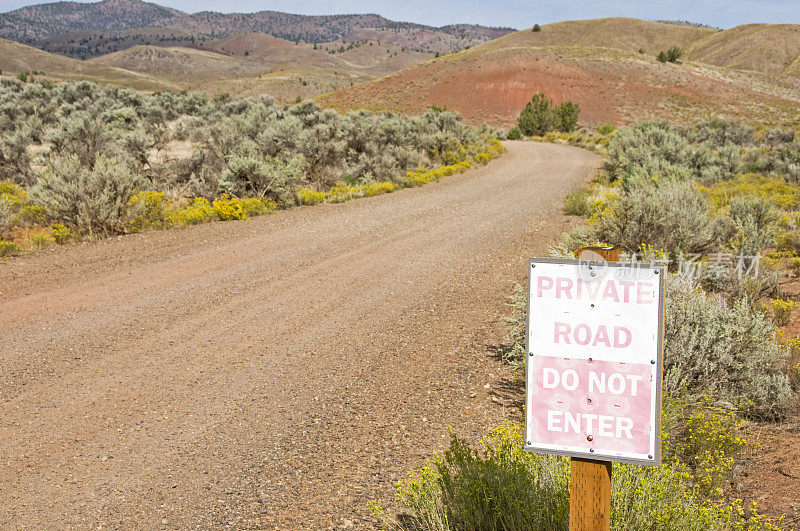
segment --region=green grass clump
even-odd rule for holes
[[[585,188],[581,188],[569,193],[566,197],[564,203],[564,213],[567,215],[571,215],[587,217],[591,215],[593,209],[590,200],[591,192]]]

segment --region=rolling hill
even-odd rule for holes
[[[297,97],[307,98],[373,79],[429,59],[431,54],[410,51],[384,44],[379,46],[374,43],[350,43],[346,48],[342,41],[320,45],[298,44],[264,34],[250,33],[207,42],[204,46],[196,48],[140,45],[90,59],[85,63],[98,66],[119,68],[164,80],[186,90],[202,90],[213,93],[226,92],[236,95],[256,95],[269,92],[277,101],[295,101]]]
[[[774,76],[800,76],[800,25],[786,24],[748,24],[712,34],[691,44],[687,50],[687,57],[694,61],[719,66],[760,72]]]
[[[719,31],[708,27],[695,27],[621,17],[571,21],[549,24],[542,27],[542,31],[535,32],[531,30],[516,32],[496,40],[494,45],[507,47],[516,46],[532,47],[561,46],[586,46],[611,48],[634,52],[642,50],[647,54],[653,55],[674,45],[684,48],[695,42]]]
[[[268,11],[253,13],[220,13],[207,11],[189,14],[138,0],[104,0],[96,3],[59,2],[29,6],[0,15],[0,37],[25,43],[47,46],[51,38],[74,32],[93,32],[98,35],[83,44],[82,55],[88,51],[94,55],[120,50],[124,46],[157,43],[129,42],[119,32],[144,27],[156,27],[188,33],[196,37],[219,38],[248,33],[264,33],[295,42],[317,43],[341,40],[349,42],[366,39],[351,36],[362,30],[378,30],[392,43],[418,50],[447,53],[485,42],[515,30],[508,28],[492,28],[475,25],[453,25],[440,28],[418,24],[392,21],[375,14],[310,16]],[[109,43],[116,43],[117,48],[109,49]]]
[[[201,47],[209,38],[205,36],[199,36],[180,30],[165,28],[141,27],[116,32],[83,30],[67,32],[33,42],[31,45],[46,51],[84,60],[89,58],[122,50],[138,45],[150,45],[170,47],[179,46]]]
[[[49,77],[72,80],[83,79],[100,83],[115,84],[121,86],[150,91],[163,90],[179,90],[180,87],[168,81],[145,74],[131,71],[109,65],[95,64],[77,60],[39,50],[35,48],[0,38],[0,69],[7,74],[33,70],[42,71]]]
[[[52,36],[69,32],[91,30],[114,31],[155,25],[182,15],[179,11],[139,0],[106,0],[96,3],[82,3],[65,1],[27,6],[7,13],[0,14],[0,37],[29,43]]]
[[[602,21],[581,21],[543,26],[540,32],[524,30],[458,53],[445,56],[374,81],[341,90],[318,98],[321,104],[343,110],[362,107],[410,112],[418,112],[435,103],[461,112],[469,122],[505,126],[513,124],[520,110],[535,92],[544,91],[557,102],[569,100],[581,104],[583,124],[594,125],[604,122],[624,123],[657,117],[687,121],[719,116],[737,117],[750,121],[779,122],[796,120],[800,106],[800,83],[773,80],[764,75],[699,64],[663,64],[656,61],[652,53],[639,53],[638,48],[650,47],[651,52],[670,42],[679,42],[670,31],[678,30],[687,42],[709,35],[711,30],[625,19],[609,19],[607,30],[602,30]],[[611,42],[621,25],[629,29],[616,37],[616,48],[597,46]],[[564,35],[572,36],[567,45],[552,45],[565,39]]]
[[[209,79],[239,77],[251,75],[260,72],[264,72],[268,69],[262,63],[243,60],[214,52],[180,47],[163,47],[140,45],[86,61],[85,64],[107,67],[114,67],[137,72],[170,81],[184,87]]]

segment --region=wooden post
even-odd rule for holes
[[[569,531],[609,531],[611,520],[611,480],[612,466],[610,461],[601,461],[572,457],[571,461],[570,480],[570,502]],[[585,247],[579,251],[579,256],[583,259],[591,259],[598,255],[607,261],[619,261],[621,249],[610,247]]]
[[[588,260],[596,259],[598,255],[604,260],[614,262],[619,261],[622,252],[622,248],[609,247],[590,246],[579,249],[578,254],[579,259]]]
[[[571,458],[570,485],[570,502],[569,531],[610,531],[611,515],[611,461],[599,461],[580,458]]]

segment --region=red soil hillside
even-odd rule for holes
[[[778,84],[765,79],[764,75],[702,65],[658,63],[651,54],[590,46],[542,46],[541,42],[550,27],[545,25],[541,32],[522,31],[456,54],[449,55],[386,77],[320,97],[319,103],[342,110],[365,108],[418,112],[435,103],[461,112],[469,122],[503,126],[512,125],[521,109],[534,93],[544,91],[557,102],[571,100],[582,105],[581,122],[589,126],[609,121],[619,124],[656,117],[671,118],[680,121],[722,116],[769,122],[782,122],[796,119],[800,101],[798,85],[785,80]],[[648,33],[640,45],[629,37],[626,46],[660,46],[659,40]],[[703,30],[693,35],[699,38],[708,32]],[[677,27],[659,24],[673,30]]]

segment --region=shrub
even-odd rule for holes
[[[584,188],[581,188],[567,194],[564,203],[564,213],[567,215],[583,216],[588,217],[592,212],[592,206],[589,201],[590,193],[588,189]]]
[[[73,155],[77,157],[83,167],[92,168],[98,155],[103,154],[111,155],[113,148],[114,138],[110,129],[99,117],[86,112],[77,112],[62,121],[59,127],[51,131],[48,138],[52,145],[52,152],[66,156]]]
[[[791,394],[787,378],[779,369],[787,353],[774,342],[775,328],[764,316],[752,310],[746,300],[736,301],[731,308],[718,296],[706,294],[687,279],[670,275],[667,290],[666,323],[664,363],[664,393],[688,392],[696,395],[713,394],[753,415],[763,417],[777,417],[783,413]]]
[[[711,215],[705,198],[691,184],[670,181],[649,185],[642,185],[634,187],[625,193],[600,216],[593,219],[599,238],[634,253],[643,243],[668,251],[672,257],[682,253],[702,253],[715,247],[727,234],[727,226],[722,220]]]
[[[479,450],[471,448],[467,442],[454,435],[443,457],[436,456],[417,475],[398,485],[397,500],[409,515],[401,524],[385,522],[397,529],[464,530],[567,530],[569,518],[569,462],[568,458],[523,452],[522,428],[511,423],[491,431]],[[778,529],[753,510],[744,511],[739,500],[728,506],[705,501],[693,487],[693,477],[682,466],[666,464],[659,467],[629,465],[613,463],[611,529],[682,529],[689,530]],[[386,521],[386,515],[374,504],[372,510]]]
[[[716,119],[699,123],[694,131],[690,135],[692,142],[698,143],[709,142],[716,146],[720,147],[728,145],[743,146],[750,145],[755,142],[755,137],[754,130],[750,127],[739,122]]]
[[[55,243],[57,241],[48,231],[35,229],[28,233],[26,239],[28,247],[34,250],[39,250],[47,247]]]
[[[692,158],[692,150],[688,142],[675,127],[665,121],[642,122],[631,128],[623,128],[616,132],[607,148],[608,158],[604,165],[612,180],[619,180],[625,187],[635,183],[648,181],[655,176],[668,177],[685,180],[691,176],[691,171],[683,164]]]
[[[193,199],[191,203],[185,207],[168,212],[168,218],[170,225],[178,226],[187,225],[194,225],[208,222],[218,218],[210,202],[206,198],[198,197]]]
[[[758,197],[768,201],[783,209],[795,209],[800,207],[800,189],[787,183],[781,179],[766,177],[756,174],[739,175],[735,180],[719,182],[701,190],[706,194],[715,206],[722,207],[730,204],[731,200],[736,197]]]
[[[50,232],[54,239],[56,243],[61,244],[65,244],[72,240],[74,236],[73,232],[66,226],[62,224],[58,223],[53,223],[49,228]]]
[[[512,293],[506,300],[506,304],[510,310],[510,315],[506,318],[507,330],[507,334],[505,338],[502,353],[503,360],[513,367],[517,368],[521,367],[525,359],[526,347],[525,338],[527,303],[527,294],[525,290],[521,285],[517,284]]]
[[[729,477],[737,458],[740,457],[747,445],[746,440],[739,436],[744,424],[733,411],[713,406],[708,399],[702,399],[698,402],[679,405],[680,411],[671,432],[664,434],[662,442],[665,459],[674,465],[683,465],[689,468],[696,484],[705,495],[717,497],[722,496],[722,487]],[[672,405],[668,403],[667,408]]]
[[[657,57],[658,61],[664,63],[668,62],[673,63],[677,63],[679,59],[683,54],[682,49],[676,46],[672,46],[666,51],[661,51]]]
[[[753,264],[744,256],[741,265],[741,275],[736,271],[726,271],[720,272],[710,269],[702,280],[703,287],[710,290],[722,294],[730,304],[739,300],[746,300],[751,307],[756,307],[755,302],[764,297],[776,296],[779,284],[781,272],[771,268],[766,263],[760,264],[757,275],[744,274]]]
[[[570,101],[567,101],[556,107],[556,112],[558,120],[557,129],[562,132],[573,132],[577,127],[580,110],[580,106]]]
[[[269,157],[236,156],[232,157],[226,170],[222,173],[219,183],[220,189],[236,195],[255,195],[259,197],[267,195],[278,201],[285,203],[291,203],[296,185],[302,180],[306,166],[305,159],[301,154],[287,161]]]
[[[615,130],[616,129],[614,125],[610,123],[604,123],[606,124],[602,124],[596,128],[596,132],[599,134],[604,135],[608,135],[612,134]]]
[[[572,230],[563,234],[559,242],[549,248],[550,256],[557,258],[567,258],[572,259],[576,258],[575,251],[582,247],[593,245],[608,246],[608,244],[599,240],[598,232],[595,226],[587,225],[580,225]]]
[[[773,320],[777,326],[784,326],[788,325],[791,319],[791,315],[797,304],[796,302],[788,300],[774,299],[770,299],[767,308],[771,309],[773,318]]]
[[[400,188],[399,184],[392,182],[381,182],[377,183],[373,183],[363,186],[364,196],[371,196],[380,195],[386,193],[390,193]]]
[[[147,229],[160,228],[164,228],[168,226],[168,203],[163,192],[145,191],[141,191],[132,195],[128,203],[128,209],[132,219],[130,222],[129,227],[132,232],[136,232]]]
[[[260,198],[244,198],[239,200],[244,213],[246,217],[252,217],[274,212],[277,210],[277,204],[272,200],[268,198],[258,199]]]
[[[119,158],[109,158],[99,154],[92,169],[85,167],[77,155],[72,155],[66,158],[56,159],[40,177],[38,183],[32,190],[32,195],[35,200],[46,208],[48,216],[55,221],[67,224],[89,234],[113,234],[126,232],[127,224],[130,220],[128,205],[135,190],[145,184],[140,177],[133,174],[125,163]]]
[[[32,177],[32,172],[30,166],[30,157],[27,150],[27,146],[31,140],[30,135],[22,131],[16,131],[9,133],[0,131],[0,180],[10,179],[20,184],[28,185]]]
[[[7,232],[13,225],[15,217],[12,208],[11,201],[4,197],[0,196],[0,236]]]
[[[731,243],[737,255],[748,257],[755,256],[772,243],[778,232],[777,217],[772,202],[761,197],[755,196],[737,196],[730,200],[730,213],[737,235]]]
[[[521,132],[527,136],[542,136],[547,132],[555,129],[557,125],[557,116],[553,109],[553,103],[542,91],[534,95],[521,112],[518,121],[518,126]]]
[[[242,220],[248,218],[241,203],[237,198],[230,198],[227,194],[223,194],[220,198],[213,200],[212,207],[219,220],[223,221]]]
[[[580,106],[569,101],[565,102],[558,106],[554,106],[552,100],[541,92],[534,95],[521,112],[518,121],[518,126],[521,133],[527,136],[542,136],[549,131],[558,130],[564,132],[572,132],[577,126]]]
[[[19,247],[15,242],[6,240],[0,239],[0,257],[4,257],[18,255],[20,250]]]
[[[303,205],[313,205],[321,202],[325,200],[327,193],[315,191],[306,188],[302,188],[297,192],[299,203]]]
[[[800,338],[793,338],[788,341],[787,344],[789,348],[789,356],[787,366],[787,371],[792,388],[796,392],[800,392]]]
[[[537,23],[538,24],[534,24],[533,28],[532,26],[532,30],[533,32],[537,32],[541,31],[541,26]]]
[[[684,132],[665,121],[641,122],[630,128],[623,128],[614,135],[608,145],[608,157],[605,167],[612,179],[620,181],[625,187],[638,183],[646,182],[656,177],[661,179],[715,181],[732,178],[741,168],[742,160],[738,147],[730,144],[714,149],[709,142],[692,145]]]
[[[522,138],[522,133],[519,127],[520,126],[513,126],[509,131],[507,137],[508,140],[521,140]]]

